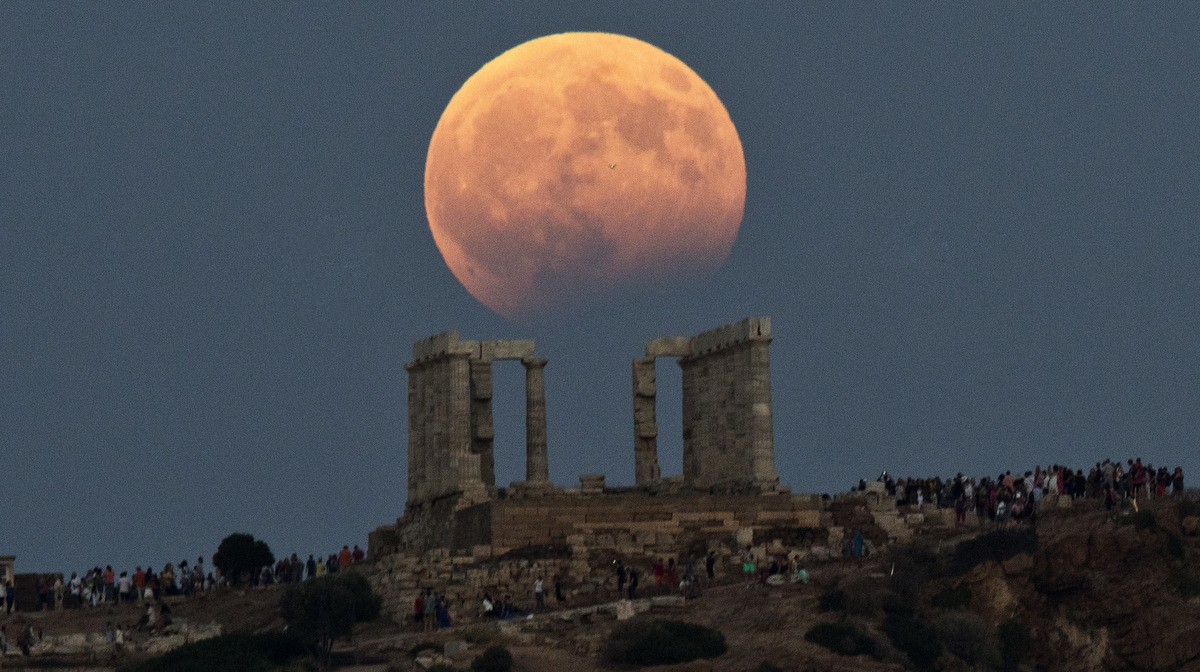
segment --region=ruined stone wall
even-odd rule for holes
[[[749,318],[740,322],[702,333],[692,339],[692,353],[680,359],[683,384],[684,481],[692,488],[750,488],[770,489],[779,482],[775,469],[769,350],[771,339],[769,318]]]
[[[465,549],[478,545],[490,545],[496,554],[529,546],[562,546],[572,535],[587,535],[589,548],[611,550],[624,556],[635,556],[647,552],[679,552],[685,546],[710,539],[730,541],[749,530],[776,527],[820,527],[821,503],[813,496],[732,496],[689,494],[655,496],[636,492],[587,497],[572,493],[515,499],[496,499],[458,512],[461,534],[457,535],[455,548]],[[467,535],[468,520],[474,536]]]

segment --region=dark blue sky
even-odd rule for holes
[[[0,2],[0,552],[18,555],[18,571],[71,570],[110,563],[122,568],[210,554],[228,532],[245,531],[266,539],[276,553],[330,552],[401,515],[406,493],[406,378],[412,341],[451,328],[468,338],[533,337],[546,358],[551,479],[570,486],[580,473],[607,472],[610,483],[632,483],[630,362],[654,336],[691,334],[750,315],[771,315],[777,467],[797,491],[832,492],[886,469],[905,475],[991,474],[1061,461],[1075,466],[1132,455],[1198,474],[1200,426],[1200,7],[1186,3],[1009,4],[707,3],[54,3]],[[617,32],[648,41],[689,64],[720,95],[741,135],[749,177],[745,219],[729,260],[713,279],[680,290],[656,287],[519,325],[505,321],[472,299],[447,270],[427,229],[422,191],[425,151],[441,111],[462,82],[492,57],[530,38],[574,29]],[[497,366],[498,481],[523,479],[523,370]],[[680,473],[678,366],[659,362],[663,474]]]

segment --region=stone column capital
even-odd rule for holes
[[[548,359],[532,357],[525,357],[520,360],[523,366],[528,369],[533,368],[543,368],[548,364]]]

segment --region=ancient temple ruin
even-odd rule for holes
[[[460,340],[456,332],[445,332],[417,342],[413,347],[413,361],[404,367],[408,373],[409,455],[408,506],[450,496],[459,496],[470,502],[484,501],[495,490],[492,408],[492,365],[497,360],[519,360],[526,370],[526,483],[532,486],[549,486],[544,371],[547,360],[535,357],[533,340],[508,340],[478,341]]]
[[[770,319],[750,318],[689,337],[661,337],[648,342],[642,356],[632,360],[632,386],[634,485],[613,487],[601,474],[580,475],[577,487],[556,486],[549,481],[544,360],[537,357],[532,340],[471,341],[449,331],[417,342],[408,366],[409,458],[408,497],[402,518],[369,534],[370,576],[390,614],[401,619],[423,588],[433,585],[459,605],[474,604],[485,590],[495,595],[527,592],[535,577],[560,577],[568,595],[593,599],[612,594],[614,561],[645,569],[654,558],[670,558],[685,566],[711,553],[715,556],[717,576],[740,571],[739,551],[750,545],[757,558],[786,555],[818,561],[841,555],[851,533],[846,525],[870,525],[877,542],[911,537],[912,530],[933,524],[952,524],[954,511],[927,504],[918,511],[900,512],[878,482],[825,503],[817,494],[793,494],[776,475],[770,372]],[[493,467],[492,366],[499,360],[519,360],[526,370],[526,480],[498,487]],[[658,461],[657,388],[655,359],[673,357],[682,369],[684,468],[681,476],[662,478]]]
[[[662,477],[657,457],[656,380],[655,360],[659,357],[677,357],[682,370],[683,436],[683,481],[686,487],[698,489],[724,489],[738,491],[774,489],[778,482],[775,467],[769,355],[770,318],[749,318],[689,338],[663,337],[647,343],[644,357],[632,360],[635,475],[637,485],[650,485]]]
[[[807,497],[790,496],[787,488],[781,487],[775,470],[770,381],[770,320],[750,318],[690,337],[663,337],[646,344],[645,356],[633,360],[634,486],[608,487],[603,475],[581,475],[579,488],[555,487],[549,480],[544,371],[548,360],[537,358],[533,340],[466,341],[451,331],[415,342],[408,372],[409,450],[408,497],[403,518],[371,535],[373,548],[410,550],[486,548],[501,553],[518,546],[564,544],[568,536],[582,532],[634,535],[650,527],[664,533],[663,541],[680,534],[696,542],[709,533],[727,534],[732,530],[767,524],[817,525],[817,506]],[[519,360],[526,370],[526,480],[498,488],[494,474],[492,404],[492,365],[499,360]],[[654,363],[656,357],[675,357],[682,369],[684,472],[681,478],[662,479],[657,457],[656,386]]]

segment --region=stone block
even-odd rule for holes
[[[743,527],[736,530],[736,541],[739,548],[742,548],[753,543],[754,532],[753,528],[747,527]]]
[[[616,603],[616,612],[617,620],[627,620],[631,618],[635,615],[635,610],[633,602],[631,600],[625,599],[626,600],[621,600]]]
[[[452,640],[445,643],[443,649],[445,656],[452,658],[464,655],[468,652],[470,646],[466,641],[460,640]]]
[[[920,525],[924,523],[925,519],[925,514],[921,513],[910,513],[905,516],[905,520],[906,524],[911,525]]]
[[[687,337],[663,337],[654,339],[647,343],[645,350],[645,354],[647,358],[666,357],[683,357],[693,354],[692,339]]]

